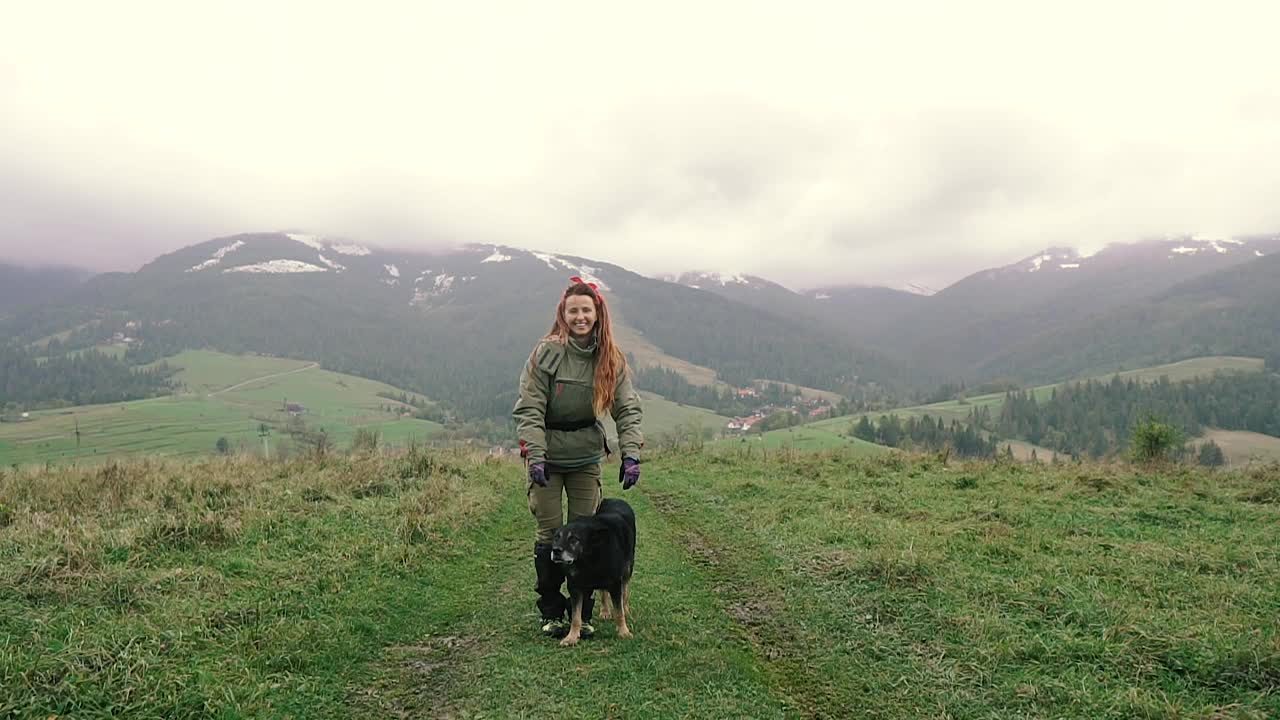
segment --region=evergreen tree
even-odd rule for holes
[[[852,428],[851,432],[854,437],[870,442],[876,442],[876,430],[867,416],[863,415],[860,419]]]
[[[1225,456],[1220,446],[1214,440],[1210,440],[1200,445],[1197,457],[1198,464],[1208,467],[1218,467],[1225,464]]]

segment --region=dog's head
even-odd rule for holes
[[[577,560],[585,556],[589,551],[592,534],[590,528],[581,523],[572,522],[557,529],[553,535],[551,547],[551,558],[554,562],[566,565],[571,565]]]

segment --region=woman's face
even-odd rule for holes
[[[582,340],[591,334],[596,322],[596,315],[595,304],[590,297],[583,295],[572,295],[565,299],[564,312],[564,319],[574,337]]]

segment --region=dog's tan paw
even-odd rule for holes
[[[570,647],[576,645],[578,642],[578,638],[572,637],[565,637],[560,641],[559,645],[562,647]]]
[[[632,638],[633,636],[632,632],[628,628],[623,628],[619,630],[618,634],[620,638]]]

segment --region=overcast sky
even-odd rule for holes
[[[943,285],[979,268],[1012,262],[1051,244],[1084,249],[1166,233],[1280,232],[1280,13],[1275,2],[797,2],[358,2],[334,11],[317,2],[115,2],[11,3],[0,27],[0,260],[69,262],[101,269],[134,269],[157,254],[223,234],[288,228],[349,237],[371,245],[429,248],[464,242],[493,242],[599,258],[647,273],[700,269],[756,273],[794,287],[836,282]]]

